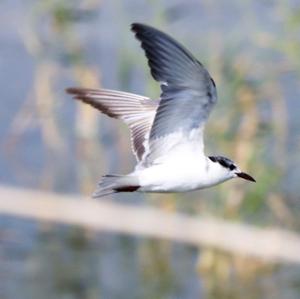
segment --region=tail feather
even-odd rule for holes
[[[101,197],[115,193],[124,192],[132,192],[137,191],[140,187],[138,180],[135,176],[125,175],[124,176],[120,175],[105,175],[107,176],[103,176],[101,180],[99,181],[97,189],[95,191],[92,196],[93,198],[97,198]]]

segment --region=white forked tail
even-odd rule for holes
[[[107,176],[103,176],[101,180],[99,181],[97,189],[95,191],[92,196],[93,198],[97,198],[101,197],[115,193],[124,192],[133,192],[139,189],[140,187],[137,177],[129,175],[105,175]]]

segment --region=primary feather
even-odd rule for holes
[[[130,127],[132,147],[138,161],[142,159],[143,155],[148,148],[148,140],[149,134],[153,121],[159,101],[155,101],[143,96],[130,93],[104,89],[96,89],[80,88],[74,87],[76,88],[68,88],[67,92],[73,95],[73,98],[89,104],[108,116],[114,118],[122,120]]]
[[[182,135],[189,134],[193,129],[198,129],[199,135],[194,135],[195,140],[201,143],[203,128],[206,121],[211,111],[217,100],[217,94],[214,82],[208,72],[203,66],[191,53],[175,40],[166,34],[152,27],[143,24],[133,23],[132,30],[135,34],[146,54],[151,73],[155,80],[161,83],[161,100],[158,107],[151,130],[149,143],[150,149],[148,159],[153,161],[159,156],[171,150],[170,143],[166,142],[164,147],[158,148],[157,138],[161,146],[162,138],[170,139],[166,136],[173,134],[174,137],[178,136],[178,142],[182,142]],[[182,134],[174,134],[176,132],[182,132]]]

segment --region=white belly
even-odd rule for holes
[[[213,162],[204,155],[202,143],[198,139],[192,140],[193,136],[189,136],[191,140],[186,141],[186,137],[181,134],[176,141],[173,145],[171,136],[169,136],[170,139],[166,144],[166,151],[161,151],[162,155],[157,157],[152,163],[150,167],[144,168],[142,163],[138,166],[133,174],[138,177],[140,186],[139,191],[146,192],[182,192],[205,188],[218,184],[230,178],[223,167],[217,163]],[[168,146],[168,142],[172,145],[173,146]],[[180,140],[184,140],[181,142],[177,141]],[[191,132],[190,135],[195,133]]]
[[[207,187],[209,184],[205,178],[206,158],[200,156],[199,159],[193,159],[187,158],[183,160],[182,159],[170,159],[164,163],[155,165],[148,168],[138,170],[135,174],[138,176],[141,187],[138,191],[147,192],[183,192]]]

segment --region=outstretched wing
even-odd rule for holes
[[[94,89],[80,88],[74,87],[76,88],[67,88],[67,93],[72,94],[74,99],[80,100],[89,104],[108,116],[114,118],[123,120],[130,128],[131,134],[132,147],[138,161],[141,160],[144,153],[148,147],[148,138],[159,101],[154,101],[146,97],[130,93],[123,92],[105,89]]]
[[[132,26],[132,30],[135,34],[146,54],[151,73],[155,80],[161,83],[161,100],[158,107],[151,130],[149,143],[150,149],[150,155],[152,160],[158,156],[166,154],[176,143],[189,142],[196,142],[203,143],[202,136],[203,127],[213,107],[217,100],[217,95],[214,81],[201,63],[194,58],[190,52],[168,35],[156,29],[146,25],[134,23]],[[199,132],[198,136],[195,132]]]

